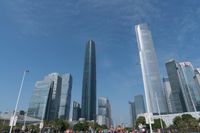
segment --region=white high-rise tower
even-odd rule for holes
[[[140,61],[142,72],[144,87],[145,95],[147,108],[147,112],[152,113],[158,113],[158,109],[156,103],[156,97],[157,97],[160,110],[161,113],[165,113],[168,112],[168,111],[165,98],[164,95],[164,91],[161,82],[158,66],[156,54],[153,44],[153,42],[150,30],[148,28],[147,24],[140,24],[135,26],[136,35],[137,39]]]

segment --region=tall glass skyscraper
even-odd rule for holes
[[[71,99],[72,82],[72,78],[71,74],[66,74],[62,75],[62,84],[61,93],[60,102],[59,113],[59,117],[60,119],[69,120],[70,109]]]
[[[172,92],[171,87],[171,86],[168,78],[163,78],[163,83],[165,95],[167,103],[169,113],[173,113],[173,111],[175,107],[172,106],[173,97],[171,96],[173,96],[171,90]]]
[[[53,87],[53,82],[47,78],[46,78],[42,81],[37,81],[35,85],[35,90],[34,88],[33,94],[31,100],[29,104],[28,112],[28,116],[29,116],[40,119],[48,119],[48,117],[50,106],[50,102],[51,98],[49,97],[52,97]]]
[[[112,124],[111,113],[111,107],[110,103],[108,99],[104,97],[99,97],[98,102],[98,116],[97,118],[98,124],[103,125],[107,125],[108,128],[110,128]]]
[[[194,70],[195,74],[194,78],[197,90],[198,93],[197,93],[200,97],[200,68],[198,68]],[[197,110],[200,111],[200,101],[197,101]],[[197,100],[198,100],[198,99],[197,98]]]
[[[167,62],[166,65],[167,72],[171,87],[172,101],[172,107],[175,107],[171,109],[173,109],[173,113],[176,113],[187,112],[186,106],[184,100],[183,93],[181,89],[181,84],[179,79],[180,75],[177,70],[179,69],[180,71],[180,66],[175,60],[171,60]]]
[[[96,120],[96,60],[95,47],[95,43],[93,40],[89,40],[86,45],[85,57],[84,68],[83,78],[82,89],[82,98],[81,113],[81,117],[86,119],[87,120]]]
[[[164,96],[164,92],[162,86],[160,77],[159,72],[156,54],[153,44],[153,42],[150,30],[148,28],[147,24],[140,24],[135,26],[136,35],[137,39],[141,67],[143,80],[144,86],[145,95],[147,108],[147,112],[158,113],[158,109],[156,103],[156,97],[157,97],[160,110],[161,113],[165,113],[167,112],[167,108],[166,101]]]
[[[49,114],[51,115],[48,115],[48,119],[51,120],[57,119],[59,114],[59,110],[60,100],[61,93],[62,79],[59,75],[58,73],[53,73],[49,74],[46,78],[50,78],[48,79],[51,80],[53,83],[53,89],[52,96],[50,98],[50,105]]]
[[[73,104],[73,112],[72,121],[78,121],[81,116],[81,111],[80,104],[78,102],[74,101]]]
[[[179,63],[174,60],[170,60],[170,61],[166,63],[166,66],[169,79],[172,91],[173,100],[172,103],[173,111],[174,113],[179,112],[189,112],[196,111],[196,107],[198,106],[199,97],[197,88],[195,83],[194,76],[195,76],[193,67],[191,63],[189,62],[185,62]]]
[[[137,95],[135,96],[134,96],[135,110],[136,116],[139,114],[145,113],[145,107],[144,102],[143,95]]]
[[[198,68],[194,70],[195,74],[194,78],[197,88],[199,97],[200,95],[200,68]]]
[[[50,120],[54,120],[59,118],[62,119],[68,119],[69,115],[70,105],[71,94],[71,90],[72,80],[70,74],[63,75],[63,79],[58,73],[52,73],[47,76],[41,81],[37,81],[35,85],[35,90],[34,88],[33,94],[31,100],[29,104],[28,112],[28,116],[30,116],[41,119]],[[68,84],[66,84],[66,79],[70,79],[68,81]]]
[[[187,109],[187,111],[192,112],[192,111],[196,111],[196,107],[198,103],[199,100],[200,102],[200,97],[198,93],[198,90],[196,86],[194,78],[195,74],[194,73],[194,69],[191,63],[189,62],[181,62],[183,63],[179,63],[181,67],[181,77],[180,77],[182,82],[181,86],[182,88],[183,94],[185,101]]]
[[[129,101],[129,107],[130,117],[130,121],[131,127],[134,127],[135,125],[136,119],[135,106],[135,102],[133,102]]]

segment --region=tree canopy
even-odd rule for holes
[[[187,114],[183,114],[182,116],[178,116],[173,119],[173,124],[175,128],[179,130],[179,131],[185,133],[183,132],[194,131],[198,131],[199,126],[198,124],[198,120],[193,117],[191,116],[193,115]]]
[[[69,125],[68,121],[59,119],[55,119],[57,120],[49,121],[44,121],[44,127],[50,127],[57,131],[61,131],[62,132],[66,130],[68,127],[69,129]]]
[[[73,129],[76,131],[88,131],[89,129],[89,123],[87,122],[78,122],[78,123],[74,125]]]

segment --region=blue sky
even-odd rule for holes
[[[0,0],[0,59],[1,63],[0,72],[1,89],[0,98],[0,111],[9,111],[14,109],[16,99],[22,76],[24,70],[28,68],[30,72],[26,77],[22,95],[19,106],[20,109],[27,109],[27,108],[36,80],[42,80],[44,76],[52,72],[67,73],[71,73],[74,81],[73,83],[72,100],[80,101],[82,86],[83,62],[86,42],[91,38],[96,42],[97,60],[97,95],[108,97],[111,103],[112,109],[112,114],[115,122],[129,122],[129,112],[128,101],[133,100],[134,95],[143,94],[143,87],[140,67],[138,64],[139,60],[134,28],[134,25],[145,22],[149,24],[151,30],[158,59],[161,76],[166,76],[166,72],[164,63],[171,58],[177,59],[179,61],[191,61],[195,67],[200,67],[200,58],[199,54],[200,48],[200,0],[195,0],[191,1],[187,0],[165,1],[157,0],[61,0]]]

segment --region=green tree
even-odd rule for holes
[[[198,120],[193,117],[191,116],[193,115],[187,114],[183,114],[182,116],[178,116],[174,118],[173,123],[174,127],[180,131],[181,132],[186,133],[184,132],[194,131],[198,131],[199,126],[198,124]]]
[[[50,127],[57,132],[59,131],[62,132],[69,128],[69,124],[68,121],[60,119],[56,119],[58,120],[49,121],[45,120],[44,123],[44,127]]]
[[[9,132],[10,126],[8,125],[3,125],[5,126],[1,125],[0,130],[2,130],[6,132]]]
[[[161,122],[162,122],[163,128],[166,128],[166,126],[165,122],[161,119],[161,121],[160,123],[160,119],[154,119],[154,124],[152,124],[152,128],[155,129],[161,129]]]
[[[89,127],[89,123],[87,122],[78,122],[78,123],[74,125],[73,129],[76,131],[88,131]]]
[[[39,125],[28,125],[27,128],[29,130],[31,130],[35,132],[39,132]]]
[[[198,122],[199,121],[195,118],[191,116],[193,115],[187,114],[183,114],[182,116],[182,120],[183,120],[188,131],[197,131],[199,127]]]
[[[125,130],[126,131],[130,132],[128,133],[132,132],[133,128],[131,127],[126,127]]]
[[[103,129],[103,127],[97,123],[96,124],[95,130],[98,131],[102,131]]]
[[[146,125],[145,121],[145,117],[141,116],[137,118],[136,123],[136,127],[137,129],[139,124]]]
[[[184,121],[183,121],[181,116],[176,116],[173,120],[173,124],[175,128],[182,132],[184,132],[186,129],[184,125]]]
[[[58,119],[54,121],[53,122],[53,126],[56,130],[57,131],[61,131],[62,132],[66,130],[69,126],[69,123],[67,121],[59,119]]]
[[[102,127],[101,125],[102,129],[108,129],[107,125],[102,125]]]

